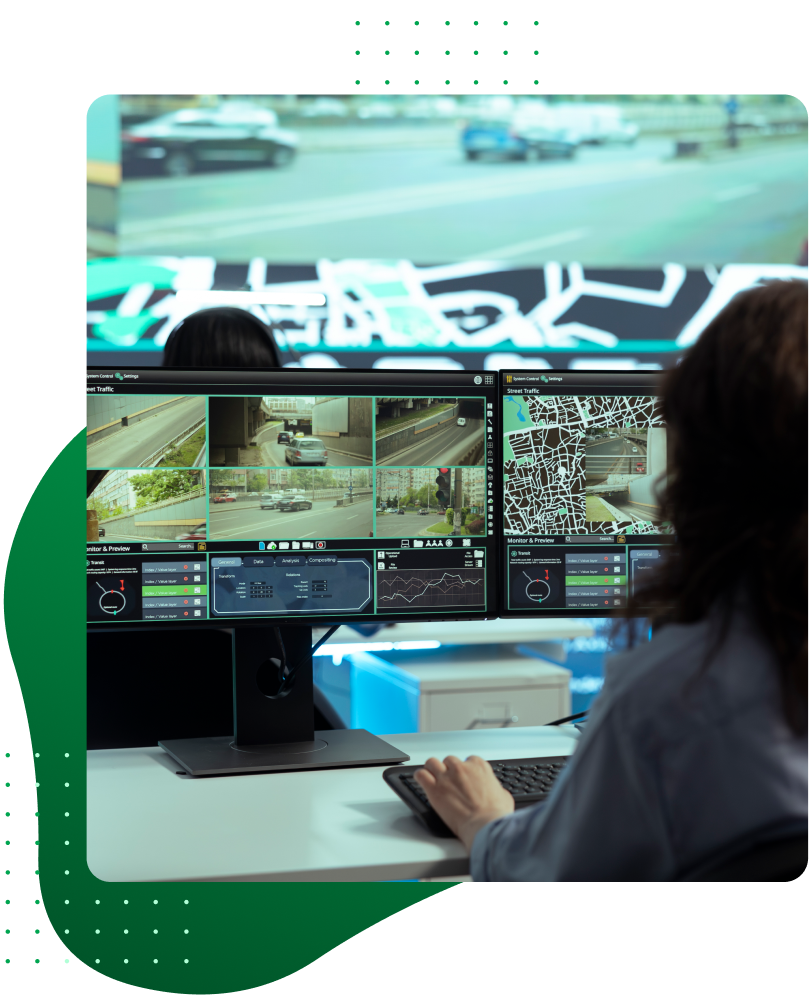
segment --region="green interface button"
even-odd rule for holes
[[[611,585],[624,585],[626,582],[626,575],[593,576],[591,575],[566,575],[565,582],[566,586],[583,586],[602,585],[606,584]]]
[[[207,585],[184,585],[142,586],[142,596],[147,597],[183,596],[188,595],[207,595]]]

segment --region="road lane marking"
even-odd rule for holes
[[[721,203],[731,201],[750,196],[759,192],[762,186],[760,184],[750,183],[721,191],[715,194],[714,200]]]
[[[526,253],[580,240],[592,233],[588,227],[566,231],[544,237],[524,241],[480,252],[466,257],[465,260],[499,259],[520,256]]]
[[[573,172],[553,174],[542,171],[518,177],[512,174],[413,185],[335,197],[285,203],[260,210],[253,206],[237,209],[198,212],[172,217],[155,217],[123,221],[119,226],[119,234],[128,252],[151,246],[154,242],[198,243],[202,231],[208,239],[227,239],[255,233],[262,233],[426,210],[591,186],[601,187],[609,183],[653,179],[696,169],[698,165],[661,163],[657,158],[623,163],[609,166],[604,164],[585,165]]]

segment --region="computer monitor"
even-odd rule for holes
[[[87,612],[89,629],[234,627],[235,736],[192,752],[171,742],[162,743],[192,775],[302,767],[308,756],[317,767],[398,760],[376,748],[353,757],[346,748],[326,762],[313,743],[311,663],[307,658],[313,625],[424,620],[481,619],[497,615],[498,538],[494,505],[497,375],[457,370],[427,371],[323,369],[122,369],[88,368],[87,466],[88,470]],[[282,686],[279,671],[295,665],[295,685]],[[346,736],[335,732],[326,744],[334,752]],[[268,743],[285,747],[265,755],[255,750]],[[252,753],[234,764],[245,747]]]
[[[667,431],[658,407],[660,371],[607,371],[507,370],[499,373],[500,458],[503,491],[500,616],[609,616],[621,610],[674,541],[671,528],[662,521],[656,490],[667,477]]]

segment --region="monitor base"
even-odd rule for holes
[[[315,731],[314,740],[267,745],[254,745],[237,749],[233,743],[233,737],[178,739],[158,742],[159,746],[177,762],[185,773],[194,778],[229,775],[399,764],[408,760],[409,756],[364,729]]]

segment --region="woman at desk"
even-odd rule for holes
[[[519,811],[482,758],[431,760],[416,775],[434,808],[470,850],[473,879],[494,881],[669,880],[738,837],[771,824],[807,818],[807,293],[807,282],[773,282],[740,293],[706,328],[703,335],[664,380],[661,403],[670,442],[668,479],[661,491],[662,515],[675,529],[679,546],[655,580],[629,602],[628,617],[652,610],[653,639],[609,660],[603,688],[575,753],[545,804]]]

